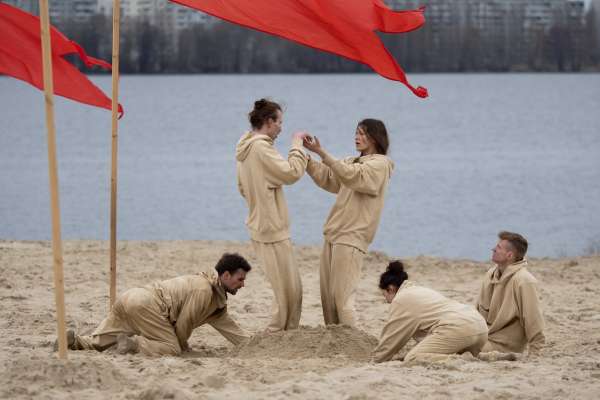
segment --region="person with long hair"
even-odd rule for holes
[[[320,259],[320,291],[325,325],[342,324],[352,326],[356,325],[354,305],[355,292],[359,281],[364,256],[375,235],[380,219],[386,191],[394,166],[393,162],[386,156],[389,145],[388,133],[383,122],[376,119],[364,119],[358,123],[354,136],[355,146],[360,155],[337,160],[323,148],[318,138],[309,135],[304,138],[304,146],[321,157],[321,162],[311,158],[308,163],[307,172],[318,186],[327,191],[338,195],[324,226],[324,243]]]
[[[260,259],[266,276],[274,293],[271,321],[266,331],[278,331],[298,328],[301,315],[302,299],[302,282],[294,259],[292,244],[290,240],[288,210],[283,190],[283,185],[291,185],[300,179],[304,174],[308,160],[308,156],[302,146],[304,133],[298,132],[294,134],[291,148],[285,160],[272,145],[282,130],[283,116],[281,105],[266,98],[255,101],[253,110],[249,114],[249,119],[252,129],[241,137],[236,148],[238,190],[247,203],[249,211],[246,223],[254,250]]]
[[[450,354],[468,352],[477,357],[487,341],[487,323],[475,308],[447,298],[436,291],[416,284],[409,280],[402,261],[394,261],[389,263],[385,272],[381,274],[379,286],[387,303],[391,304],[388,320],[381,333],[379,343],[373,352],[374,362],[382,362],[391,360],[393,356],[401,350],[412,337],[419,342],[404,356],[404,361],[421,360],[434,361],[446,358]]]

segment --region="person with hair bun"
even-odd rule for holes
[[[389,145],[388,134],[384,123],[376,119],[364,119],[358,123],[354,137],[355,146],[360,156],[337,159],[330,155],[321,145],[317,137],[306,136],[304,146],[321,157],[322,163],[312,158],[308,161],[307,172],[318,187],[337,195],[336,199],[323,228],[324,242],[320,260],[320,286],[322,306],[325,324],[342,324],[355,327],[354,297],[359,280],[364,256],[375,235],[380,219],[386,191],[394,166],[392,160],[386,156]]]
[[[242,135],[236,147],[237,173],[237,180],[239,192],[246,201],[249,211],[246,223],[254,250],[261,260],[264,271],[274,293],[271,321],[266,331],[277,331],[298,328],[301,315],[302,299],[302,287],[300,275],[294,259],[292,244],[290,240],[288,210],[283,191],[283,185],[291,185],[300,179],[304,174],[308,160],[308,156],[302,146],[305,133],[297,131],[293,136],[292,145],[285,160],[272,145],[282,130],[283,116],[281,105],[265,98],[255,101],[253,109],[249,114],[251,130]]]
[[[380,277],[379,286],[387,302],[391,304],[388,320],[381,333],[379,343],[373,352],[373,361],[378,362],[390,361],[405,345],[413,337],[418,343],[404,356],[404,361],[421,360],[433,361],[443,359],[452,354],[468,352],[477,357],[487,340],[487,325],[482,316],[472,307],[447,298],[436,291],[416,284],[408,280],[408,276],[401,261],[389,262],[387,269]]]

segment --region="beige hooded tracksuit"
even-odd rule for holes
[[[373,239],[379,223],[384,203],[385,192],[394,167],[393,163],[386,155],[376,154],[339,160],[327,155],[321,163],[310,158],[307,168],[307,172],[318,186],[338,196],[324,226],[324,243],[320,264],[320,275],[321,297],[325,324],[342,324],[355,326],[354,305],[354,295],[359,281],[364,255]]]
[[[272,319],[267,329],[271,331],[294,329],[299,326],[302,303],[302,286],[299,272],[295,263],[289,232],[289,220],[287,206],[282,186],[293,184],[301,178],[305,171],[308,158],[302,147],[302,139],[295,138],[286,161],[273,146],[273,140],[267,135],[254,135],[249,132],[241,137],[236,148],[238,190],[248,204],[249,212],[246,223],[254,249],[261,260],[265,274],[274,292],[274,298],[272,306]]]
[[[444,358],[448,355],[469,351],[474,355],[478,354],[485,343],[487,338],[487,326],[484,320],[472,306],[468,306],[447,298],[432,289],[418,286],[409,281],[404,281],[400,287],[391,304],[388,321],[382,331],[379,342],[373,353],[374,361],[379,362],[388,361],[413,337],[418,341],[417,345],[409,351],[404,360],[409,361],[421,358],[433,359]]]
[[[544,320],[538,298],[537,281],[526,269],[527,262],[523,260],[507,267],[501,275],[497,267],[493,267],[487,272],[482,283],[480,294],[477,303],[477,310],[485,318],[489,328],[488,339],[483,351],[523,352],[528,343],[530,353],[538,353],[545,343],[544,328]]]
[[[146,287],[127,290],[118,298],[109,314],[90,336],[76,336],[74,347],[80,350],[94,350],[102,351],[116,343],[117,334],[126,334],[135,338],[138,344],[138,351],[150,356],[171,355],[178,355],[189,347],[187,341],[194,329],[206,323],[211,325],[233,344],[237,344],[250,337],[231,318],[227,312],[227,294],[216,274],[202,273],[198,275],[189,275],[154,283]]]

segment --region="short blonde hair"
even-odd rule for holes
[[[528,243],[526,239],[521,235],[517,233],[505,231],[498,232],[499,239],[508,241],[511,245],[514,251],[515,257],[515,261],[519,261],[523,260],[528,248]]]

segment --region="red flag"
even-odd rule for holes
[[[40,23],[39,18],[5,3],[0,3],[0,73],[25,81],[38,88],[43,90],[43,73],[40,30]],[[51,26],[51,39],[54,91],[56,95],[62,96],[79,102],[111,110],[111,100],[82,73],[62,57],[69,54],[77,54],[87,67],[95,65],[110,70],[112,65],[101,60],[88,56],[78,44],[70,40],[54,27]],[[119,112],[122,117],[123,111],[120,104]]]
[[[404,72],[376,35],[375,31],[390,33],[408,32],[420,28],[424,23],[424,7],[416,10],[402,11],[392,11],[380,0],[199,0],[169,0],[199,10],[230,22],[282,37],[315,48],[343,56],[370,66],[377,73],[389,79],[402,82],[419,97],[428,97],[427,89],[420,87],[414,87],[408,83]]]

